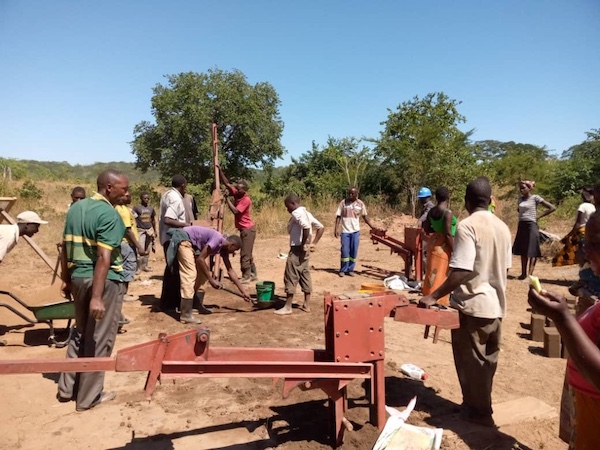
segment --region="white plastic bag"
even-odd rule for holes
[[[439,450],[442,442],[443,429],[437,428],[418,427],[405,423],[416,404],[417,397],[415,396],[409,403],[405,410],[400,412],[394,408],[386,406],[386,410],[390,415],[385,426],[373,447],[373,450]]]

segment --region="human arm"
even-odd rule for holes
[[[228,207],[231,212],[235,215],[239,214],[240,212],[236,207],[231,200],[229,196],[225,196],[225,200]]]
[[[132,229],[133,228],[128,227],[127,229],[126,227],[125,237],[127,238],[128,242],[135,246],[137,250],[139,256],[146,256],[146,254],[145,250],[141,245],[135,234]]]
[[[421,298],[419,302],[418,306],[424,308],[428,308],[436,303],[441,298],[451,293],[468,279],[472,272],[464,269],[451,269],[451,271],[447,278],[441,286],[432,293]]]
[[[338,238],[340,236],[339,227],[341,222],[341,218],[340,216],[336,216],[334,227],[334,237]]]
[[[241,284],[237,275],[231,264],[228,253],[223,253],[222,255],[223,261],[230,279],[238,289],[242,295],[245,301],[249,302],[252,300],[250,296]]]
[[[556,207],[552,204],[548,202],[545,200],[541,199],[540,204],[546,208],[546,209],[542,214],[537,217],[538,220],[552,213],[556,210]]]
[[[308,243],[310,247],[310,251],[314,251],[317,244],[321,238],[324,232],[324,227],[321,222],[320,222],[308,212],[307,213],[309,217],[309,221],[310,227],[308,231],[309,233],[313,226],[316,230],[316,233],[312,241],[309,241]],[[303,243],[304,245],[304,240]]]
[[[210,256],[211,247],[207,245],[201,249],[200,254],[196,256],[196,264],[211,286],[216,289],[220,289],[222,285],[218,280],[214,279],[210,270],[206,262],[206,258]]]
[[[61,272],[61,276],[62,282],[61,291],[64,297],[68,299],[71,295],[71,276],[70,272],[68,268],[68,261],[66,248],[66,244],[63,240],[60,245],[60,254]]]
[[[111,255],[112,249],[102,245],[97,245],[97,258],[94,268],[91,293],[91,297],[89,305],[89,310],[92,317],[97,320],[102,320],[105,313],[105,306],[103,297],[107,276],[111,263]]]
[[[235,188],[233,187],[221,168],[220,164],[216,164],[217,169],[218,167],[220,178],[221,180],[226,187],[230,194],[233,195],[235,192]]]
[[[185,222],[179,221],[175,219],[168,217],[164,216],[164,223],[169,226],[175,228],[181,228],[189,226],[189,224]]]
[[[451,210],[446,210],[444,213],[444,226],[446,241],[448,244],[451,253],[454,248],[454,237],[452,233],[452,220],[453,216]]]
[[[569,312],[566,300],[563,296],[555,293],[543,290],[539,294],[533,289],[529,289],[528,301],[533,308],[548,317],[553,321],[561,336],[563,342],[567,347],[569,353],[569,357],[574,363],[581,375],[600,392],[600,336],[596,336],[596,342],[593,342],[578,323],[575,317]]]

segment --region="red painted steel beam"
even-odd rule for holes
[[[0,374],[16,374],[39,373],[81,372],[115,371],[116,359],[108,357],[97,358],[57,359],[41,359],[19,360],[4,360],[0,361]]]
[[[279,348],[256,348],[234,347],[210,347],[206,359],[210,361],[216,360],[221,361],[295,361],[316,362],[314,361],[326,362],[327,355],[325,349],[301,349]]]
[[[161,372],[161,379],[170,378],[204,377],[211,378],[217,377],[228,378],[274,378],[327,379],[352,379],[357,378],[366,379],[371,377],[372,363],[344,363],[300,362],[248,361],[244,362],[232,361],[163,361]]]

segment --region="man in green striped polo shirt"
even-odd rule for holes
[[[88,357],[110,357],[116,339],[124,292],[123,271],[120,247],[125,231],[124,223],[114,207],[124,203],[129,187],[128,179],[123,173],[110,169],[102,172],[97,179],[98,192],[90,197],[75,203],[69,209],[63,234],[62,268],[63,290],[68,295],[72,295],[75,302],[76,318],[76,330],[68,344],[67,358]],[[84,411],[114,398],[114,393],[104,391],[104,372],[87,373],[62,373],[59,380],[57,397],[59,401],[76,400],[76,411]]]

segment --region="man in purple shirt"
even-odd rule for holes
[[[181,229],[190,240],[182,239],[178,245],[177,256],[181,285],[181,312],[180,321],[184,323],[200,323],[199,319],[195,318],[192,314],[194,295],[199,301],[198,311],[204,315],[212,312],[203,305],[205,292],[203,286],[208,281],[213,288],[218,289],[222,286],[220,282],[213,278],[206,260],[210,256],[220,254],[227,270],[230,279],[236,286],[246,301],[251,301],[251,297],[244,289],[239,280],[235,271],[232,267],[228,256],[241,248],[241,239],[236,235],[225,237],[214,229],[196,226],[188,226]]]

